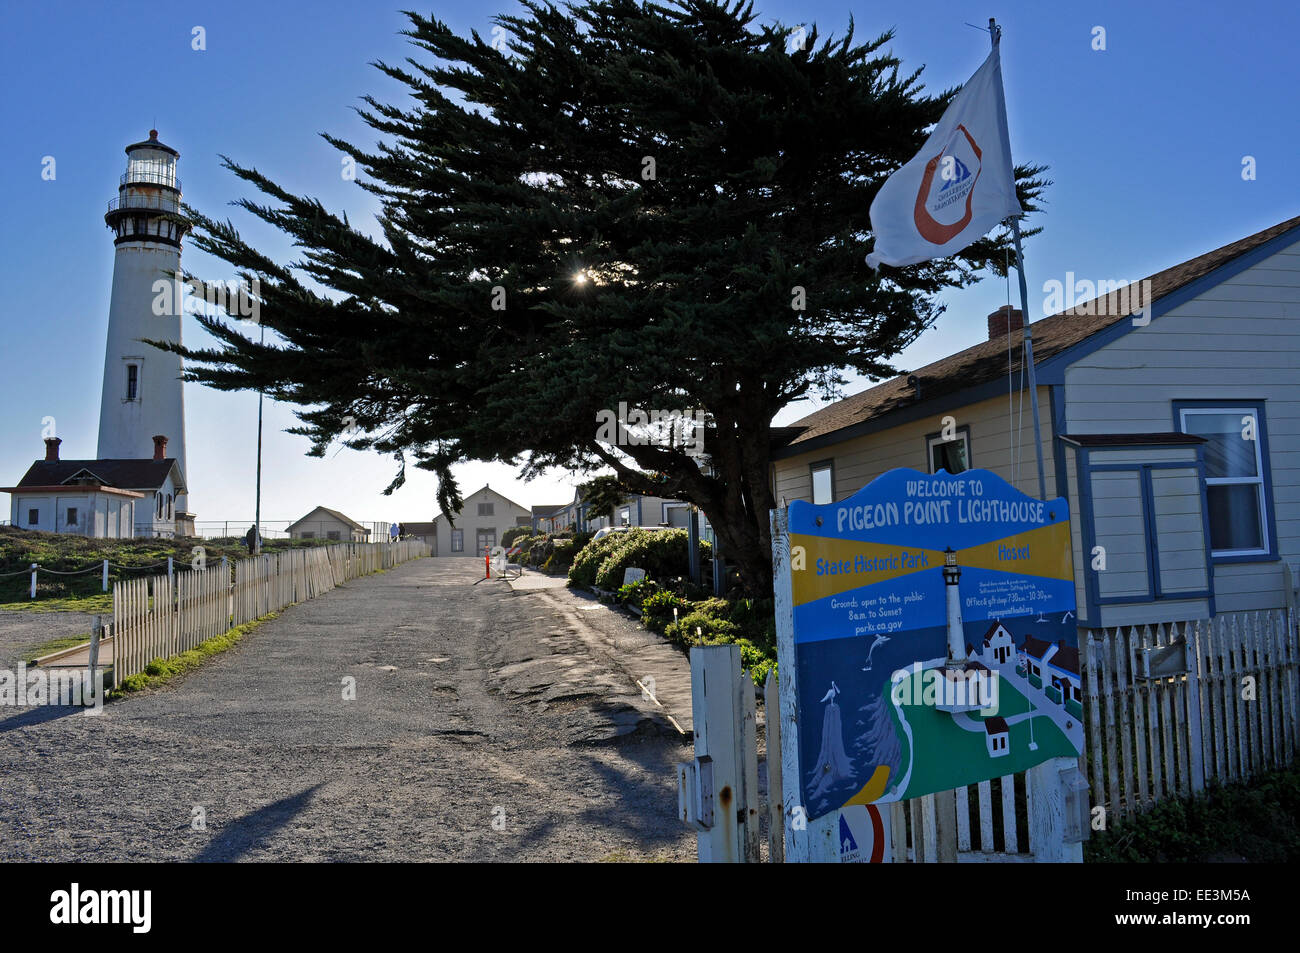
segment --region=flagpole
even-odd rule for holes
[[[1047,499],[1036,377],[1028,303],[1026,278],[1019,221],[1019,216],[1012,218],[1012,225],[1021,305],[1024,360],[1027,366],[1030,392],[1039,492],[1040,499]],[[999,48],[1001,28],[997,26],[994,18],[989,18],[989,28],[993,49]]]

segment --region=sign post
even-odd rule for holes
[[[773,514],[786,859],[793,861],[846,860],[844,830],[853,831],[853,813],[1043,766],[1056,776],[1082,752],[1083,734],[1071,535],[1066,500],[1036,501],[988,470],[930,474],[898,468],[883,475],[845,501],[820,505],[798,502]],[[941,841],[955,843],[955,821],[946,814],[934,819]],[[1041,806],[1063,816],[1071,806],[1045,795]]]

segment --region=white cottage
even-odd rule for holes
[[[171,537],[194,534],[188,515],[178,511],[177,500],[186,493],[186,484],[177,460],[166,457],[166,437],[156,437],[154,459],[62,460],[59,455],[60,438],[46,438],[46,459],[34,462],[16,486],[0,488],[11,494],[11,524],[20,528],[105,538],[129,538],[133,536]]]
[[[1138,285],[1140,301],[1113,291],[1032,324],[1048,496],[1066,496],[1070,510],[1079,625],[1094,627],[1190,620],[1220,613],[1282,608],[1288,600],[1283,565],[1300,563],[1300,216],[1157,273]],[[989,340],[835,403],[778,432],[785,444],[774,453],[773,486],[777,499],[823,502],[844,498],[889,469],[905,466],[923,471],[987,469],[1037,496],[1032,416],[1008,414],[1008,374],[1020,376],[1022,348],[1020,312],[1003,308],[989,317]]]
[[[310,512],[286,528],[291,539],[316,539],[328,541],[340,541],[365,542],[369,541],[370,529],[338,511],[322,506],[318,506]]]

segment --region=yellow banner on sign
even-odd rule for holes
[[[791,534],[792,599],[796,606],[921,571],[940,568],[944,563],[944,552],[937,550],[796,534]],[[1069,580],[1073,578],[1069,522],[1060,522],[958,551],[958,566]]]
[[[833,595],[925,570],[943,566],[944,555],[941,551],[884,544],[792,534],[790,538],[791,546],[792,586],[794,605],[800,605]]]
[[[988,569],[1049,578],[1072,580],[1073,574],[1069,522],[1060,522],[959,551],[958,562],[963,567]]]

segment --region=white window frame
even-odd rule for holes
[[[1254,421],[1255,439],[1251,441],[1255,449],[1255,477],[1205,477],[1206,495],[1206,505],[1208,506],[1208,487],[1220,485],[1253,485],[1257,487],[1256,496],[1262,548],[1250,549],[1211,549],[1212,558],[1267,555],[1271,552],[1266,497],[1266,484],[1261,442],[1259,438],[1261,424],[1257,408],[1252,405],[1226,405],[1211,407],[1207,406],[1185,407],[1179,408],[1179,424],[1184,433],[1197,435],[1187,429],[1188,415],[1202,415],[1213,414],[1240,417],[1250,416]],[[1212,539],[1206,539],[1207,544],[1212,546]]]
[[[669,526],[673,525],[669,517],[669,510],[683,509],[687,511],[687,521],[684,528],[689,528],[689,512],[690,504],[682,502],[666,502],[662,504],[662,525]]]
[[[967,470],[972,469],[972,461],[970,449],[969,429],[959,428],[956,432],[955,440],[944,439],[941,434],[926,437],[926,454],[927,472],[932,475],[936,473],[934,457],[934,448],[949,443],[959,442],[963,444]]]
[[[818,461],[809,465],[809,475],[810,479],[809,490],[809,501],[816,505],[823,505],[835,502],[835,468],[833,459],[827,459]],[[830,483],[830,498],[819,504],[816,498],[816,474],[823,470],[828,471]]]
[[[451,528],[450,533],[450,552],[464,552],[464,529]]]

